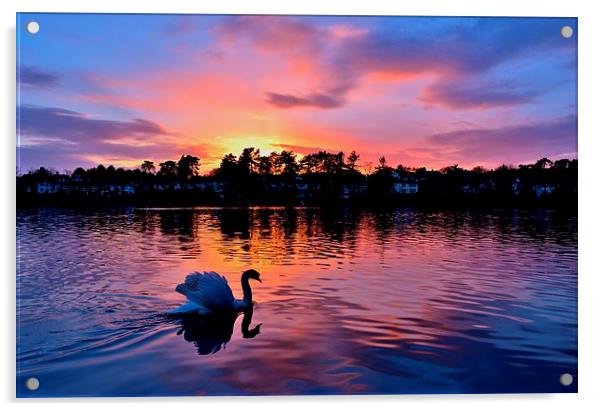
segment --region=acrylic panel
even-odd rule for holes
[[[83,14],[17,14],[17,287],[16,396],[26,397],[353,394],[534,393],[577,392],[577,18]]]

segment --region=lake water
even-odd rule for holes
[[[309,394],[551,392],[577,391],[577,217],[552,210],[434,211],[403,210],[371,211],[269,208],[239,209],[202,208],[198,209],[130,209],[100,212],[87,212],[51,209],[17,211],[17,396],[122,396]],[[256,305],[252,315],[216,324],[167,317],[164,313],[184,301],[173,289],[192,270],[215,270],[227,277],[236,297],[241,298],[240,273],[249,267],[260,271],[263,283],[252,282]],[[32,393],[25,388],[26,378],[38,377],[41,387]],[[559,384],[562,373],[571,373],[576,380],[569,388]]]

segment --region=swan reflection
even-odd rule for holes
[[[180,318],[180,323],[181,327],[177,334],[182,335],[187,342],[192,342],[196,347],[199,355],[207,355],[216,353],[225,347],[230,340],[232,336],[235,323],[238,317],[238,313],[227,313],[229,314],[202,315],[188,315]],[[241,324],[241,333],[244,339],[252,339],[260,333],[261,323],[250,329],[253,315],[253,306],[242,311],[243,317]]]

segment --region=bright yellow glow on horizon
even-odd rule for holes
[[[122,167],[127,168],[138,168],[141,164],[143,160],[128,158],[102,157],[104,156],[86,156],[81,159],[94,163],[92,164],[103,165],[107,168],[110,164],[116,168]]]
[[[223,155],[231,153],[237,156],[246,148],[252,147],[258,149],[259,149],[261,155],[267,155],[274,151],[281,151],[280,145],[286,140],[279,135],[265,136],[250,136],[243,136],[221,137],[219,138],[220,146],[223,142],[224,149],[222,151]]]

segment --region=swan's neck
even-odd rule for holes
[[[252,304],[252,292],[251,287],[249,283],[249,278],[245,276],[244,275],[241,279],[241,283],[243,292],[243,301],[248,304]]]

